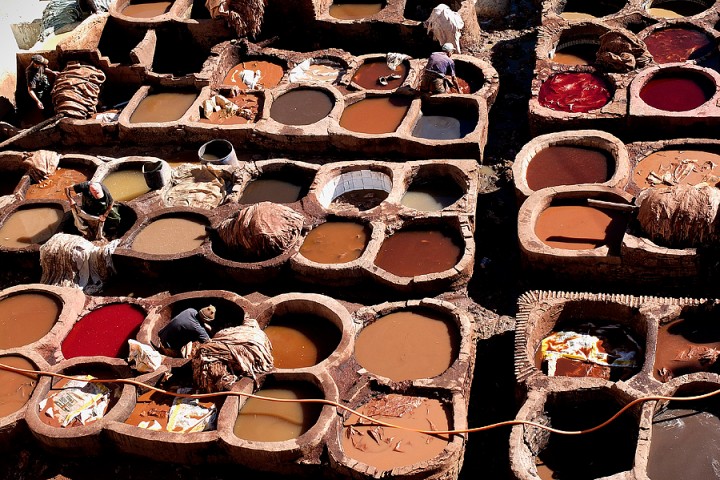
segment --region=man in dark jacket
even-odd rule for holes
[[[34,101],[38,109],[43,110],[47,107],[51,107],[51,79],[54,79],[57,73],[47,67],[49,61],[41,55],[37,54],[31,57],[31,62],[25,71],[28,90],[29,95]]]
[[[209,323],[214,320],[216,308],[212,305],[208,305],[199,311],[193,308],[188,308],[182,311],[173,318],[168,325],[167,325],[158,332],[160,343],[159,349],[164,355],[178,357],[182,348],[189,343],[197,341],[204,343],[210,340],[208,333],[213,330]]]
[[[102,183],[86,181],[67,187],[65,192],[73,211],[76,227],[85,237],[94,240],[101,238],[104,226],[111,235],[118,228],[121,220],[119,212],[109,191]],[[72,193],[81,194],[81,206],[79,213],[76,208],[77,202]]]

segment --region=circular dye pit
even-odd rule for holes
[[[208,118],[203,117],[199,119],[200,123],[214,124],[219,125],[241,125],[255,122],[259,115],[261,109],[258,96],[250,94],[241,94],[236,96],[226,97],[229,101],[238,106],[239,110],[234,114],[225,109],[218,111],[213,111]]]
[[[441,272],[453,268],[461,258],[463,251],[462,247],[458,246],[452,238],[439,230],[408,230],[395,233],[386,239],[382,244],[375,260],[375,265],[392,274],[402,277],[411,277]]]
[[[245,440],[264,442],[276,442],[289,440],[299,437],[310,429],[317,422],[322,408],[322,404],[283,403],[257,399],[249,398],[241,408],[234,426],[234,435]],[[290,399],[314,399],[323,398],[321,392],[311,384],[303,382],[271,382],[275,385],[264,387],[254,394],[271,398]]]
[[[59,300],[53,296],[41,293],[20,293],[6,297],[0,301],[0,349],[6,349],[23,346],[34,342],[45,336],[53,327],[59,316],[62,306]]]
[[[314,262],[324,264],[337,264],[350,262],[359,258],[365,250],[370,236],[367,227],[361,223],[351,222],[331,221],[318,226],[308,233],[300,248],[300,254]]]
[[[163,2],[132,3],[128,4],[121,12],[122,15],[135,18],[150,18],[168,13],[173,3],[172,1],[161,1]]]
[[[464,194],[463,190],[452,180],[446,177],[440,176],[436,176],[431,180],[423,180],[412,183],[403,196],[400,203],[405,206],[416,210],[429,212],[442,210],[452,205],[460,199]]]
[[[263,202],[270,202],[282,204],[294,203],[303,197],[307,187],[297,183],[286,180],[261,177],[250,182],[245,188],[239,200],[240,204],[253,204]]]
[[[156,123],[177,121],[186,113],[197,97],[197,93],[178,93],[167,92],[161,93],[150,94],[143,99],[132,114],[129,121],[131,123]]]
[[[149,430],[176,433],[190,433],[215,430],[217,414],[222,404],[222,399],[217,399],[213,401],[207,400],[185,399],[153,391],[147,391],[137,397],[133,410],[124,423]],[[177,386],[167,386],[159,385],[159,387],[169,391],[179,391]],[[187,386],[185,391],[191,393],[200,393]],[[194,406],[193,411],[188,407]]]
[[[145,312],[140,308],[134,305],[125,303],[119,303],[98,308],[81,318],[73,327],[61,345],[63,356],[67,359],[83,356],[102,356],[124,358],[128,356],[128,339],[134,339],[145,317]]]
[[[720,350],[720,326],[710,317],[689,316],[689,318],[680,318],[668,323],[660,325],[658,331],[655,363],[653,370],[653,375],[657,380],[666,382],[678,376],[696,372],[709,371],[718,371],[719,366],[714,356],[715,351]]]
[[[115,201],[131,201],[138,197],[147,193],[151,190],[146,181],[145,176],[140,169],[135,170],[131,169],[113,171],[101,181],[106,187]]]
[[[267,61],[259,60],[253,60],[249,61],[245,61],[233,67],[226,75],[223,81],[223,85],[233,85],[238,86],[241,90],[245,90],[249,89],[248,85],[243,81],[243,71],[247,71],[260,72],[260,78],[256,85],[269,89],[273,88],[279,84],[284,74],[284,68],[279,64]]]
[[[591,43],[580,41],[572,41],[558,46],[551,59],[555,63],[571,66],[589,65],[594,64],[599,45],[596,43]]]
[[[446,436],[432,436],[391,427],[366,425],[357,415],[353,414],[345,420],[341,434],[341,443],[344,454],[353,459],[373,467],[382,472],[396,468],[428,461],[438,456],[447,446],[450,439]],[[444,405],[435,399],[390,394],[373,399],[355,410],[372,418],[404,427],[423,429],[447,430],[450,425],[449,415]]]
[[[720,183],[720,155],[709,152],[682,148],[677,150],[665,150],[654,152],[638,162],[632,174],[632,180],[641,189],[647,188],[657,185],[664,185],[663,179],[667,178],[671,184],[696,185],[704,182],[716,186]]]
[[[328,357],[338,347],[341,337],[341,333],[337,326],[325,318],[316,315],[297,312],[281,315],[273,316],[268,327],[264,330],[273,346],[274,368],[290,369],[310,367],[319,363]]]
[[[378,60],[374,61],[367,61],[360,66],[352,78],[352,82],[365,89],[378,90],[393,90],[401,86],[408,74],[408,67],[406,63],[401,63],[393,70],[389,68],[384,60]]]
[[[83,380],[97,377],[82,375],[74,375],[77,379],[62,378],[53,384],[51,388],[39,405],[44,406],[38,411],[38,416],[43,423],[56,428],[72,428],[86,426],[102,419],[116,403],[119,389],[114,385],[102,383],[89,383]]]
[[[613,381],[626,380],[639,371],[642,366],[642,352],[638,343],[627,329],[623,326],[602,321],[583,320],[582,322],[565,322],[543,339],[535,352],[535,367],[552,377],[593,377]]]
[[[689,111],[702,105],[712,98],[715,92],[716,88],[712,80],[698,73],[692,72],[682,72],[677,71],[673,72],[656,74],[641,88],[639,96],[647,105],[660,110],[669,111]]]
[[[160,255],[178,254],[192,251],[200,247],[207,238],[206,228],[209,223],[196,217],[191,218],[175,217],[165,217],[154,221],[143,228],[131,244],[131,250],[149,254]]]
[[[43,199],[66,200],[65,188],[88,180],[89,176],[85,171],[72,168],[63,168],[58,168],[44,180],[38,183],[34,183],[29,186],[25,194],[25,199]]]
[[[652,480],[705,479],[717,478],[718,451],[720,451],[720,422],[717,405],[709,404],[703,405],[696,402],[670,402],[671,408],[661,411],[653,418],[650,449],[647,468],[647,474]]]
[[[40,244],[46,241],[58,231],[64,216],[64,212],[62,208],[58,207],[31,207],[17,210],[7,217],[0,228],[0,246],[7,248],[24,248],[34,244]]]
[[[429,312],[421,312],[399,311],[379,318],[361,330],[356,340],[354,355],[359,364],[368,371],[395,381],[401,381],[435,377],[446,371],[452,364],[457,356],[459,347],[459,334],[456,324],[444,316]]]
[[[305,89],[296,89],[288,92],[275,99],[270,110],[270,116],[277,122],[288,125],[307,125],[315,123],[327,117],[331,111],[334,105],[334,99],[327,93],[321,90]]]
[[[408,112],[412,98],[403,96],[382,97],[366,98],[348,106],[344,109],[339,122],[340,126],[348,130],[361,133],[376,134],[391,133],[397,130]]]
[[[535,191],[552,186],[597,183],[604,183],[611,178],[615,170],[615,163],[608,151],[579,146],[554,145],[545,148],[538,152],[529,162],[526,173],[526,181],[529,188]]]
[[[611,98],[610,88],[606,81],[599,75],[591,73],[578,73],[570,72],[553,75],[540,86],[538,100],[541,105],[554,110],[569,112],[587,112],[600,108],[608,103]]]
[[[648,9],[649,14],[658,18],[681,18],[696,15],[703,12],[710,7],[698,1],[688,0],[666,0],[664,1],[656,1],[651,3]]]
[[[627,212],[609,209],[603,209],[581,205],[555,205],[547,208],[538,216],[535,228],[535,233],[542,242],[551,247],[560,249],[575,250],[593,249],[602,246],[607,246],[612,250],[618,250],[625,232],[629,217]]]
[[[623,415],[605,427],[591,433],[580,435],[563,435],[551,433],[545,447],[536,458],[537,475],[543,479],[591,479],[609,476],[617,473],[631,470],[636,447],[638,426],[632,415]],[[546,405],[546,414],[551,420],[551,426],[559,429],[575,431],[593,427],[607,420],[620,409],[620,405],[608,398],[599,398],[583,401],[574,398],[560,402],[556,405]]]
[[[436,140],[453,140],[463,138],[475,129],[477,123],[467,118],[443,115],[421,115],[416,124],[412,132],[414,137]]]
[[[363,3],[337,2],[330,5],[329,11],[329,15],[335,18],[343,20],[350,20],[366,18],[381,11],[384,6],[384,3]]]
[[[36,377],[4,370],[0,370],[0,418],[13,414],[24,406],[30,397],[37,383]],[[36,366],[29,361],[22,357],[16,356],[5,356],[0,358],[0,363],[12,367],[29,370],[37,370]]]
[[[340,78],[346,71],[344,67],[338,63],[324,59],[317,60],[311,59],[309,64],[305,70],[303,70],[303,75],[296,80],[301,83],[310,82],[318,82],[330,84],[336,84]]]
[[[690,60],[695,60],[706,56],[714,50],[714,40],[705,33],[696,29],[684,28],[664,28],[666,29],[657,30],[648,35],[644,40],[648,50],[656,63],[662,64],[676,62],[684,62]]]

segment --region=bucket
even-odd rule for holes
[[[147,186],[152,189],[160,189],[165,185],[166,181],[163,169],[163,161],[150,161],[143,164],[142,170]]]
[[[206,143],[199,148],[198,153],[199,160],[204,164],[221,165],[238,165],[238,160],[232,143],[226,140],[220,139],[215,139]]]

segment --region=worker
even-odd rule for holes
[[[49,61],[41,55],[36,54],[31,57],[31,62],[25,72],[28,91],[29,95],[34,101],[38,109],[43,110],[47,107],[51,107],[51,77],[53,81],[57,73],[47,67]]]
[[[450,87],[455,87],[460,93],[460,87],[457,80],[455,72],[455,64],[452,55],[455,49],[452,43],[445,43],[442,47],[442,51],[432,53],[423,72],[421,83],[421,91],[434,94],[447,93]]]
[[[180,357],[182,348],[192,342],[199,342],[204,343],[210,341],[209,332],[213,331],[210,324],[215,318],[216,309],[213,305],[209,305],[199,310],[192,308],[188,308],[182,311],[171,319],[170,323],[163,328],[158,333],[160,344],[157,349],[166,356]]]
[[[109,191],[102,183],[94,181],[86,181],[67,187],[65,192],[72,208],[76,226],[81,233],[87,238],[94,240],[102,238],[103,227],[107,226],[107,231],[112,232],[120,225],[120,214]],[[73,193],[81,195],[81,206],[79,211]]]

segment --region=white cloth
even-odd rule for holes
[[[444,4],[440,4],[434,8],[429,17],[424,23],[425,28],[430,35],[442,45],[446,43],[452,43],[455,47],[457,53],[461,53],[459,41],[464,23],[459,13],[455,12],[448,6]]]
[[[412,58],[408,55],[392,52],[388,52],[386,58],[386,62],[389,69],[394,70],[404,61]]]

